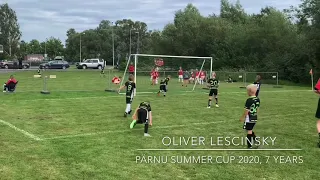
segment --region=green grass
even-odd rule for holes
[[[110,77],[99,77],[99,71],[46,72],[46,75],[52,74],[57,75],[57,79],[49,79],[48,85],[51,95],[40,95],[44,80],[33,78],[34,72],[14,73],[19,81],[16,94],[1,94],[1,117],[3,121],[0,125],[0,179],[21,179],[25,180],[34,179],[87,179],[102,180],[117,179],[126,180],[173,179],[178,180],[195,179],[199,180],[216,179],[319,179],[319,150],[316,146],[317,136],[314,115],[317,101],[317,97],[310,91],[303,87],[286,86],[282,88],[274,88],[270,85],[263,85],[261,93],[261,106],[258,123],[255,128],[256,135],[266,137],[270,136],[277,138],[275,146],[264,146],[260,148],[301,148],[301,151],[164,151],[137,151],[137,149],[172,148],[245,148],[245,146],[210,146],[209,142],[204,146],[163,146],[162,139],[167,136],[177,137],[203,136],[207,138],[214,137],[241,137],[245,135],[241,124],[238,119],[242,113],[246,95],[245,90],[238,87],[242,84],[221,84],[219,97],[220,108],[207,109],[207,91],[198,86],[195,92],[189,92],[193,87],[182,87],[174,77],[169,84],[169,91],[166,98],[159,97],[154,94],[146,94],[138,92],[157,92],[158,86],[151,87],[148,77],[138,77],[137,89],[138,93],[133,102],[134,109],[142,101],[151,100],[154,122],[150,130],[151,138],[143,138],[143,127],[138,125],[132,130],[128,129],[132,118],[122,118],[125,107],[125,96],[114,93],[103,92],[110,84]],[[260,157],[262,164],[238,163],[237,162],[217,164],[175,164],[170,162],[158,164],[136,163],[136,156],[150,156],[211,156],[215,157],[220,156],[256,156]],[[270,159],[267,164],[265,156],[283,156],[288,157],[303,156],[303,163],[278,163]],[[4,124],[5,121],[20,129],[39,137],[42,141],[37,141],[10,126]],[[6,81],[9,74],[0,74],[0,80]]]

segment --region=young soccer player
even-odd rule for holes
[[[150,126],[152,126],[152,115],[150,102],[142,102],[137,108],[135,111],[134,115],[132,116],[133,120],[131,124],[130,125],[131,130],[137,124],[144,124],[144,136],[150,136],[148,132],[149,125]]]
[[[262,76],[258,75],[257,74],[255,82],[252,84],[256,85],[257,89],[255,96],[258,97],[260,91],[261,83],[261,77]]]
[[[244,128],[247,132],[247,144],[249,149],[251,149],[253,144],[256,137],[255,132],[254,134],[253,129],[258,119],[258,110],[260,106],[260,99],[257,97],[256,96],[257,86],[253,84],[247,86],[247,93],[249,97],[246,101],[245,105],[245,109],[243,114],[240,119],[240,122],[244,122],[243,130]]]
[[[183,84],[183,72],[182,67],[179,67],[178,76],[179,82],[182,82]]]
[[[319,137],[318,144],[319,149],[320,147],[320,99],[319,97],[318,104],[315,116],[318,120],[317,121],[317,129]],[[320,79],[319,79],[315,87],[314,88],[314,92],[319,95],[320,95]]]
[[[124,115],[124,117],[128,117],[126,116],[131,113],[132,109],[131,111],[131,105],[136,92],[136,84],[134,82],[134,77],[133,75],[129,75],[129,79],[128,80],[125,84],[125,85],[121,87],[118,91],[119,94],[120,92],[120,91],[126,87],[126,109]]]
[[[100,78],[101,76],[105,77],[104,67],[103,66],[100,72]]]
[[[183,82],[182,86],[183,86],[187,87],[189,80],[190,82],[189,78],[190,80],[190,75],[188,71],[184,71],[183,74]]]
[[[204,71],[200,71],[200,84],[203,85],[205,80],[206,75]]]
[[[37,71],[38,75],[42,76],[41,75],[41,71],[40,67]]]
[[[218,102],[218,94],[219,82],[217,78],[216,80],[216,73],[214,72],[212,72],[212,76],[208,81],[208,86],[210,90],[209,93],[208,107],[206,108],[211,108],[212,98],[213,97],[215,98],[216,106],[217,107],[219,107]]]
[[[119,76],[120,77],[114,76],[112,80],[112,83],[116,84],[120,84],[121,80],[121,77]]]
[[[170,76],[170,75],[166,77],[168,78],[166,78],[162,80],[161,79],[160,85],[160,89],[157,94],[158,94],[159,97],[161,92],[162,94],[163,92],[164,97],[166,97],[167,87],[168,83],[171,78]]]

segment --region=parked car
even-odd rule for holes
[[[87,68],[96,69],[102,69],[104,66],[104,60],[102,59],[89,59],[85,60],[85,61],[78,64],[77,67],[79,69],[89,69]]]
[[[2,61],[0,64],[0,68],[9,69],[19,69],[19,61]],[[25,69],[26,69],[30,68],[30,64],[28,63],[23,62],[22,64],[22,68]]]
[[[70,67],[69,63],[67,61],[61,60],[52,60],[54,61],[50,61],[47,63],[43,63],[39,65],[39,68],[42,69],[66,69]]]

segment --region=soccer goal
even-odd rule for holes
[[[130,74],[133,74],[135,78],[134,80],[137,86],[137,94],[142,93],[156,93],[159,89],[159,85],[161,80],[169,76],[170,76],[170,80],[168,86],[168,92],[179,92],[183,91],[187,92],[191,92],[201,88],[205,86],[206,79],[210,77],[212,73],[213,60],[212,57],[181,56],[165,55],[139,54],[132,54],[128,59],[125,65],[119,69],[124,71],[120,85],[121,86],[127,81]],[[179,73],[181,67],[183,74],[185,78],[181,77]],[[201,74],[203,75],[201,79]]]

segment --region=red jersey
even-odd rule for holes
[[[9,83],[14,82],[12,83],[17,83],[17,80],[13,78],[11,79],[9,79],[6,84],[8,85]]]
[[[195,78],[195,72],[193,72],[191,76],[193,78]]]
[[[130,65],[128,69],[129,69],[129,72],[134,72],[135,69],[133,65]]]
[[[180,69],[178,72],[178,75],[183,75],[183,70]]]
[[[150,74],[152,77],[155,71],[154,69],[153,69]]]
[[[205,76],[205,72],[201,71],[200,74],[201,77]]]
[[[121,80],[119,79],[121,78],[115,77],[112,79],[112,83],[117,84],[119,84]]]
[[[200,71],[196,72],[196,77],[199,77],[200,72],[198,72]]]

